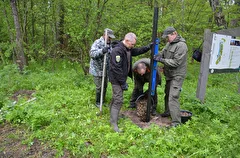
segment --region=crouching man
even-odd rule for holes
[[[151,79],[150,58],[144,58],[135,62],[132,69],[134,78],[134,88],[131,96],[129,108],[136,108],[136,104],[135,102],[140,95],[144,93],[143,92],[144,84],[148,82],[149,83]],[[152,115],[156,115],[156,110],[158,101],[157,96],[157,85],[161,85],[161,77],[160,72],[157,71],[156,80],[155,94],[153,99],[154,101],[154,103],[151,109],[151,113]]]

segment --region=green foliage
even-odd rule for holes
[[[176,128],[167,129],[167,128],[154,125],[147,129],[142,129],[132,123],[130,119],[122,117],[119,121],[119,127],[125,132],[120,134],[114,133],[109,124],[109,111],[108,107],[103,106],[103,115],[100,117],[95,114],[100,111],[94,106],[95,98],[95,87],[93,81],[92,76],[84,76],[77,64],[62,60],[56,62],[54,72],[52,68],[52,61],[47,61],[43,67],[34,62],[24,70],[24,74],[20,75],[15,65],[4,66],[0,71],[0,92],[2,99],[1,101],[0,122],[7,121],[16,124],[23,124],[32,132],[31,136],[23,142],[30,145],[32,141],[36,138],[44,142],[49,142],[53,148],[57,149],[59,158],[63,154],[64,150],[68,150],[74,157],[146,157],[239,157],[240,142],[239,133],[240,129],[239,118],[240,111],[239,96],[237,92],[236,74],[213,74],[209,75],[205,104],[201,104],[195,95],[199,70],[199,64],[189,65],[187,77],[184,83],[180,101],[182,109],[190,110],[193,114],[192,120]],[[35,100],[29,101],[24,97],[19,97],[18,103],[10,99],[13,93],[21,89],[36,90],[32,96]],[[165,82],[163,77],[163,85],[158,87],[158,92],[159,102],[157,111],[162,113],[163,109],[164,86]],[[129,103],[129,97],[132,91],[133,83],[129,78],[129,89],[124,95],[124,104],[121,110],[126,110]],[[111,94],[111,87],[109,83],[107,94],[107,104],[110,104]]]
[[[122,39],[127,32],[135,32],[138,38],[137,46],[147,45],[151,40],[152,36],[153,8],[156,1],[144,0],[140,0],[98,1],[100,0],[84,1],[67,0],[41,1],[34,0],[30,1],[20,1],[17,4],[19,15],[19,19],[21,26],[24,45],[24,51],[29,61],[40,61],[44,62],[49,58],[58,58],[67,57],[72,59],[78,58],[85,65],[90,62],[88,52],[94,40],[100,37],[103,33],[104,28],[110,28],[114,30],[117,40]],[[174,26],[182,36],[186,39],[190,53],[193,48],[199,47],[202,42],[203,38],[204,29],[208,28],[214,31],[221,29],[214,22],[213,17],[214,13],[212,11],[208,0],[203,1],[189,0],[161,0],[157,0],[159,9],[158,30],[159,37],[163,30],[168,26]],[[11,7],[9,1],[1,1],[0,9],[4,11],[0,13],[1,20],[0,23],[0,33],[1,37],[0,42],[0,52],[5,56],[1,56],[2,60],[11,60],[13,53],[15,35],[14,26],[14,20],[11,11]],[[234,19],[237,27],[239,25],[238,19],[239,13],[239,6],[226,1],[220,0],[225,18],[230,28]],[[64,39],[64,44],[61,45],[59,39]],[[64,10],[63,15],[60,10],[62,6]],[[8,61],[3,61],[7,63]]]

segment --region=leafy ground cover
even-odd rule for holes
[[[9,151],[6,146],[14,147],[18,152],[22,151],[23,157],[34,157],[32,149],[36,149],[35,157],[40,157],[48,153],[47,157],[240,157],[239,133],[240,129],[239,123],[240,103],[239,99],[237,73],[219,74],[213,74],[209,75],[205,104],[201,104],[196,97],[196,91],[199,69],[199,64],[189,64],[187,77],[184,83],[181,95],[181,108],[193,112],[192,120],[176,128],[169,129],[155,124],[150,124],[148,128],[141,128],[132,122],[130,118],[126,117],[119,120],[120,129],[124,130],[123,134],[114,133],[109,124],[109,113],[107,105],[110,101],[111,97],[111,87],[109,83],[107,94],[107,103],[103,108],[103,114],[101,117],[97,116],[98,110],[94,104],[95,92],[92,76],[84,76],[76,63],[71,63],[67,61],[59,61],[53,67],[51,62],[40,65],[33,63],[25,70],[23,74],[19,74],[16,66],[12,65],[2,66],[0,73],[1,82],[0,83],[0,129],[7,132],[1,132],[0,140],[2,145],[0,147],[0,156]],[[158,91],[159,101],[157,111],[163,113],[164,80],[162,86],[158,86]],[[129,99],[133,86],[133,82],[129,79],[129,89],[124,95],[124,99],[123,112],[128,110]],[[14,144],[9,143],[12,141],[19,142]],[[20,96],[20,92],[27,92]],[[16,132],[23,128],[23,132]],[[32,154],[28,154],[31,150]]]

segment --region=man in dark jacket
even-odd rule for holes
[[[180,105],[179,101],[180,93],[183,82],[186,75],[187,63],[187,52],[188,50],[185,39],[181,37],[173,27],[168,27],[163,33],[163,34],[162,38],[166,38],[168,41],[166,45],[160,53],[154,56],[154,60],[161,62],[164,66],[163,71],[166,79],[165,92],[165,112],[161,115],[164,117],[171,116],[172,120],[171,126],[176,126],[180,124],[181,124],[181,120]]]
[[[150,59],[148,58],[144,58],[135,62],[132,69],[134,78],[134,87],[130,101],[130,105],[129,108],[136,108],[136,104],[135,102],[138,97],[142,94],[143,94],[143,90],[144,84],[150,81],[151,80]],[[154,101],[154,103],[151,111],[152,115],[156,115],[156,110],[158,101],[157,98],[157,85],[161,85],[161,79],[160,72],[157,71],[156,80],[155,94],[153,99]]]
[[[121,132],[120,131],[117,124],[118,120],[118,115],[121,109],[123,102],[123,91],[128,89],[128,86],[126,82],[128,76],[132,78],[132,56],[136,56],[144,53],[150,50],[152,44],[139,48],[134,48],[137,39],[135,34],[130,32],[125,35],[124,40],[117,45],[117,46],[112,49],[110,56],[109,81],[110,80],[112,87],[112,100],[110,106],[110,122],[113,127],[114,131],[119,132]]]

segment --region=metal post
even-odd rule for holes
[[[105,53],[104,56],[103,70],[102,77],[101,93],[100,104],[100,115],[102,115],[102,109],[103,99],[104,95],[103,97],[104,91],[104,87],[106,72],[106,57],[107,53]],[[107,34],[107,30],[105,30],[105,40],[104,38],[105,42],[104,40],[105,46],[106,48],[107,45],[107,41],[108,37]]]
[[[150,66],[151,70],[151,79],[153,78],[154,62],[153,58],[154,54],[154,50],[156,43],[157,34],[158,18],[158,7],[154,7],[154,11],[153,24],[152,39],[152,40],[154,47],[152,47],[151,52],[151,62]],[[147,114],[146,121],[149,122],[150,120],[150,112],[152,105],[151,97],[152,97],[151,93],[152,85],[152,80],[150,80],[149,85],[149,91],[147,105]]]

